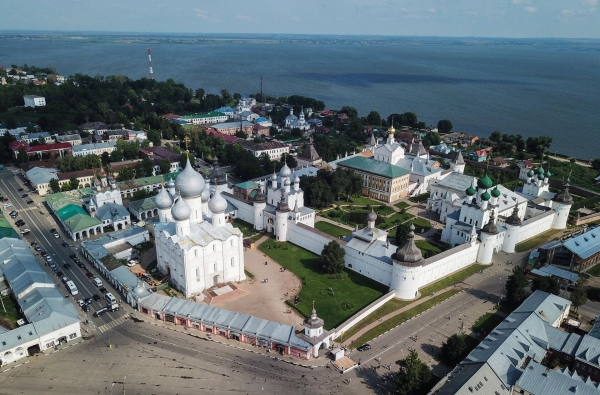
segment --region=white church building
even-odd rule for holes
[[[155,232],[158,270],[170,277],[171,284],[187,297],[200,295],[204,290],[223,283],[241,281],[245,279],[244,269],[243,240],[242,232],[226,221],[227,201],[223,198],[220,186],[221,180],[217,180],[212,197],[210,186],[199,173],[194,170],[188,160],[185,168],[177,177],[174,184],[168,185],[169,191],[163,187],[154,199],[159,211],[159,223],[155,228]]]

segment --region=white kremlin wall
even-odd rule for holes
[[[541,215],[537,216],[525,221],[523,221],[521,226],[519,227],[517,239],[517,243],[524,241],[528,239],[536,236],[548,230],[552,229],[552,224],[556,213],[554,210],[550,210]]]
[[[475,243],[472,245],[469,243],[465,243],[436,255],[425,260],[420,273],[419,288],[423,287],[466,267],[476,262],[477,253],[481,243]]]

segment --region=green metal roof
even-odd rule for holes
[[[63,221],[65,225],[73,232],[77,232],[86,229],[96,226],[102,226],[101,221],[96,218],[93,218],[88,215],[80,214],[76,214],[68,219]]]
[[[0,218],[0,239],[7,237],[10,238],[17,238],[21,237],[19,235],[5,218]]]
[[[252,181],[248,181],[240,183],[239,183],[235,185],[235,186],[245,190],[253,189],[258,188],[258,184],[256,182]]]
[[[356,156],[349,159],[338,162],[337,165],[385,177],[394,179],[411,173],[407,170],[395,165],[370,158],[366,158],[361,156]]]
[[[186,120],[198,118],[206,118],[227,116],[223,113],[219,112],[209,112],[211,113],[199,114],[186,115],[179,117],[182,119]]]
[[[152,210],[157,208],[154,198],[155,197],[150,197],[152,198],[146,198],[139,200],[134,201],[130,201],[129,206],[130,209],[133,209],[139,212],[139,211]]]
[[[77,214],[87,215],[87,212],[80,206],[73,204],[69,204],[58,210],[57,209],[57,214],[62,221],[65,221],[73,216]]]

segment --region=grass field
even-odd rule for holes
[[[600,276],[600,264],[593,266],[592,268],[587,271],[587,275],[588,274],[595,276]]]
[[[240,219],[235,219],[233,222],[233,226],[238,228],[243,233],[243,237],[246,238],[251,236],[257,232],[253,229],[253,225],[247,222]]]
[[[252,273],[245,269],[244,268],[244,272],[247,278],[251,280],[255,278],[255,277]]]
[[[389,217],[383,219],[386,220],[378,225],[377,226],[378,228],[383,229],[388,229],[393,227],[401,223],[403,223],[413,218],[414,218],[414,216],[408,213],[396,213]]]
[[[426,202],[429,197],[430,197],[430,193],[428,191],[428,193],[409,198],[409,201],[416,203]]]
[[[410,204],[409,204],[405,202],[400,202],[394,205],[396,206],[396,207],[402,210],[402,209],[406,209],[406,208],[410,207]]]
[[[562,231],[557,229],[551,229],[541,234],[516,245],[515,248],[516,252],[522,252],[526,251],[531,250],[551,240],[553,236]]]
[[[483,331],[487,336],[497,325],[499,325],[505,318],[495,313],[491,313],[487,313],[481,317],[479,319],[471,328],[474,332],[479,333]]]
[[[375,205],[371,207],[373,208],[373,209],[378,215],[383,216],[391,215],[392,214],[396,212],[390,207],[388,206],[381,207],[377,205]],[[352,207],[348,206],[345,206],[341,208],[346,211],[351,213],[354,212],[362,212],[367,213],[371,211],[371,209],[366,206],[360,206],[356,205]]]
[[[416,217],[412,222],[415,227],[415,233],[419,235],[422,231],[426,231],[432,228],[432,226],[429,220],[420,217]]]
[[[2,302],[0,305],[0,325],[10,330],[17,327],[17,321],[19,318],[19,308],[14,299],[10,296],[2,296]]]
[[[322,269],[322,264],[319,256],[288,242],[277,242],[272,239],[268,239],[259,246],[259,250],[266,254],[281,265],[299,277],[302,282],[302,289],[299,294],[300,302],[294,307],[305,317],[310,315],[313,299],[320,318],[324,319],[326,329],[334,328],[353,315],[389,291],[387,287],[352,271],[346,270],[342,272],[339,278],[326,274]]]
[[[415,240],[415,245],[420,249],[423,256],[427,256],[429,257],[438,253],[442,252],[440,248],[436,246],[431,244],[425,240],[417,240],[416,242]]]
[[[385,321],[381,324],[371,329],[355,340],[354,344],[357,346],[365,343],[371,340],[389,330],[403,323],[443,301],[460,292],[460,290],[449,290],[428,300],[413,308],[399,314]]]
[[[337,237],[342,237],[351,234],[352,231],[330,223],[323,221],[319,221],[315,223],[315,228],[332,236]]]

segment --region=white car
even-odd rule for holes
[[[82,306],[85,305],[85,301],[82,299],[78,299],[77,302],[80,307],[84,307]]]
[[[23,230],[20,232],[20,233],[24,235],[24,234],[28,234],[30,231],[31,230],[27,228]]]
[[[10,202],[5,202],[7,203],[3,203],[3,207],[5,208],[13,206],[12,205],[12,203]]]
[[[60,235],[58,233],[54,233],[54,238],[60,238]]]

